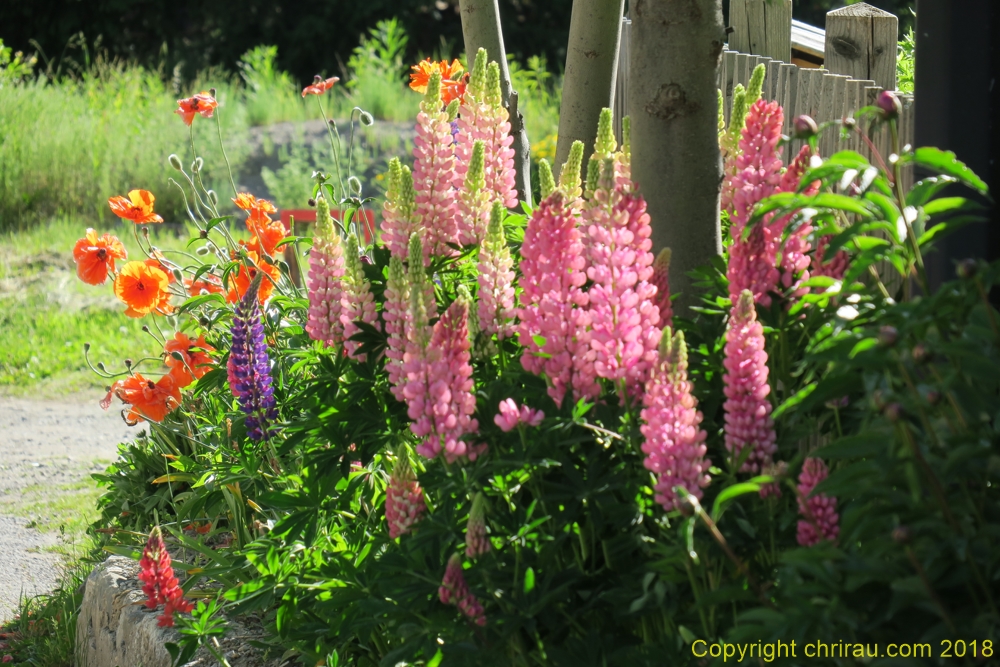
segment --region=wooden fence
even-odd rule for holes
[[[778,102],[784,109],[784,134],[792,136],[794,119],[801,115],[809,115],[820,125],[852,118],[858,109],[874,105],[881,91],[895,87],[896,17],[860,3],[828,13],[826,37],[826,64],[841,71],[802,67],[763,55],[727,50],[723,54],[718,84],[723,93],[726,122],[730,119],[734,88],[738,83],[746,87],[756,66],[764,64],[767,72],[763,90],[764,99]],[[878,160],[871,147],[887,162],[892,151],[890,131],[884,124],[873,131],[867,122],[862,128],[868,140],[853,131],[843,139],[836,126],[824,132],[819,144],[820,155],[827,156],[841,150],[856,150],[875,164]],[[620,136],[620,119],[628,114],[629,60],[631,21],[626,17],[623,24],[614,106],[616,125]],[[731,6],[744,5],[735,16],[751,30],[769,31],[786,30],[791,35],[791,12],[778,14],[785,23],[755,18],[755,12],[765,12],[769,6],[761,0],[732,0]],[[742,35],[735,25],[731,44],[762,45],[772,53],[790,51],[790,42],[763,35]],[[901,147],[914,142],[914,96],[897,93],[904,107],[899,126]],[[801,149],[802,141],[793,140],[784,146],[783,159],[787,162]],[[904,186],[913,181],[908,168],[903,174]],[[866,73],[874,78],[854,78],[861,73]],[[891,71],[887,65],[887,56],[891,61]]]

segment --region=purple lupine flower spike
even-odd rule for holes
[[[233,320],[230,359],[233,381],[232,391],[237,398],[241,409],[246,416],[247,435],[253,440],[259,442],[274,436],[277,432],[273,425],[279,416],[273,394],[272,379],[260,308],[257,298],[257,293],[264,274],[259,272],[242,299],[237,305]]]

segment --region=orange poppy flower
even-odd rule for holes
[[[77,272],[80,279],[87,284],[96,285],[105,283],[109,272],[115,272],[115,259],[126,260],[127,253],[123,245],[117,237],[106,233],[99,238],[94,229],[88,227],[85,238],[76,241],[73,251],[73,257],[77,264]]]
[[[152,256],[143,261],[148,266],[157,268],[164,272],[168,278],[168,284],[171,284],[175,282],[172,267],[160,251],[154,249],[152,252]]]
[[[123,219],[130,220],[137,224],[154,223],[163,223],[163,218],[153,212],[155,197],[147,190],[135,189],[128,192],[128,198],[121,196],[114,196],[108,199],[108,203],[113,213]]]
[[[155,422],[161,422],[166,416],[180,405],[182,398],[176,377],[170,374],[162,376],[158,381],[154,382],[137,373],[122,380],[116,381],[99,405],[106,410],[110,405],[113,395],[131,407],[124,418],[129,425],[135,425],[141,418]]]
[[[204,275],[195,281],[189,278],[184,278],[184,285],[187,291],[190,296],[197,296],[203,294],[221,294],[223,291],[221,284],[215,277]]]
[[[428,58],[415,65],[410,68],[414,71],[410,74],[410,88],[419,93],[426,93],[431,74],[435,71],[441,72],[442,83],[451,81],[455,75],[463,71],[461,63],[456,59],[449,65],[446,60],[435,62]],[[445,88],[446,84],[441,87]]]
[[[179,387],[185,387],[189,385],[196,379],[201,379],[210,369],[215,360],[207,353],[216,349],[205,342],[203,335],[196,340],[192,339],[186,334],[182,332],[176,332],[173,340],[168,340],[164,345],[165,363],[170,369],[170,374],[174,376]],[[175,351],[182,356],[184,360],[178,360],[173,355]]]
[[[206,118],[212,117],[215,109],[219,106],[217,100],[207,92],[204,91],[189,98],[177,100],[179,108],[174,112],[180,115],[187,126],[191,126],[195,115],[199,114]]]
[[[235,205],[242,210],[247,211],[259,210],[267,214],[272,214],[277,213],[277,210],[271,202],[265,199],[259,199],[249,193],[239,193],[236,198],[231,199]]]
[[[154,266],[149,266],[145,262],[131,261],[126,264],[115,279],[114,290],[116,295],[127,307],[125,314],[130,317],[141,317],[154,311],[167,314],[172,310],[168,302],[170,295],[168,290],[169,280],[167,273]]]
[[[273,257],[276,251],[276,247],[279,242],[285,238],[285,229],[283,224],[279,221],[274,221],[266,215],[258,210],[254,210],[246,220],[246,224],[249,230],[254,234],[254,238],[259,239],[259,247],[263,249],[266,254]]]
[[[258,253],[248,249],[247,255],[254,265],[249,268],[241,263],[239,271],[229,275],[229,287],[226,298],[228,303],[235,303],[241,299],[248,289],[252,280],[256,277],[259,267],[270,279],[265,278],[261,283],[258,293],[258,300],[262,304],[269,298],[280,275],[278,268],[263,261]],[[252,247],[246,243],[247,248]]]
[[[303,99],[307,94],[322,95],[333,87],[335,83],[339,82],[339,77],[331,77],[323,80],[317,75],[315,78],[314,83],[304,88],[302,92]]]
[[[466,73],[462,78],[457,81],[448,80],[442,81],[441,95],[443,104],[446,106],[456,99],[461,103],[466,92],[470,74]]]

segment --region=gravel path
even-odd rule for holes
[[[0,508],[14,500],[29,488],[42,486],[55,495],[64,487],[82,480],[115,458],[118,443],[130,439],[141,427],[127,427],[114,407],[105,412],[98,406],[99,394],[84,394],[53,400],[0,397]],[[44,549],[57,543],[55,534],[44,534],[30,527],[28,519],[0,514],[0,621],[11,616],[21,595],[34,595],[50,590],[57,581],[62,560],[59,556]]]

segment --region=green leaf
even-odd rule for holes
[[[958,160],[954,152],[946,151],[933,147],[922,147],[917,149],[910,155],[900,157],[902,163],[912,162],[947,176],[952,176],[969,187],[985,195],[989,189],[986,183],[980,178],[966,165]]]
[[[909,206],[923,206],[934,197],[942,190],[950,185],[958,182],[957,179],[947,176],[938,176],[936,177],[930,177],[917,182],[906,196],[906,204]]]
[[[884,451],[887,441],[891,440],[891,436],[881,432],[870,432],[841,438],[815,451],[812,455],[818,458],[827,459],[858,458],[874,456]]]
[[[734,499],[742,495],[759,492],[762,484],[770,483],[771,477],[763,476],[747,482],[737,483],[730,486],[723,490],[716,498],[713,504],[711,515],[713,520],[718,522],[725,510],[725,506],[729,504]],[[753,480],[767,480],[762,483]]]
[[[523,592],[526,594],[530,593],[535,587],[535,573],[532,567],[528,567],[525,572],[523,586]]]
[[[441,665],[443,658],[443,651],[439,648],[433,657],[427,663],[426,667],[438,667]]]

